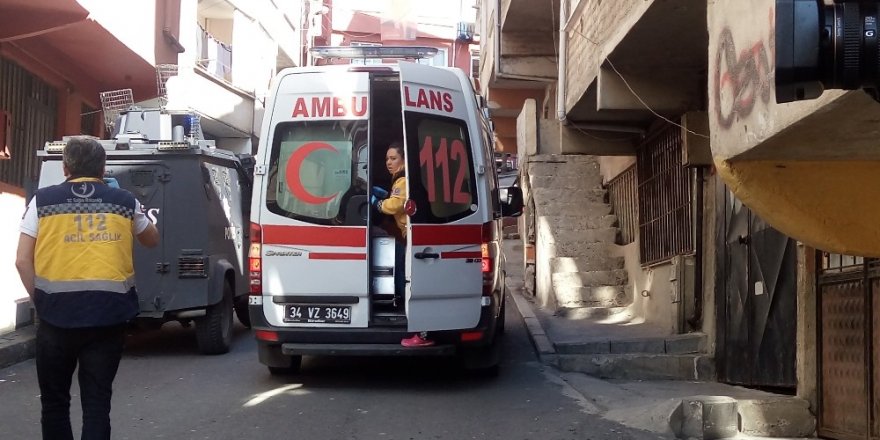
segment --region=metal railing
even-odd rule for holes
[[[631,243],[635,240],[638,229],[638,191],[636,165],[634,164],[610,180],[606,185],[613,211],[618,219],[618,225],[621,235],[621,244],[627,244]]]
[[[637,150],[638,210],[640,248],[640,260],[643,265],[651,265],[668,260],[677,255],[694,254],[695,244],[693,189],[695,178],[695,171],[683,166],[681,159],[682,155],[682,141],[679,127],[670,126],[648,138]]]

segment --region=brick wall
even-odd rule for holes
[[[598,74],[600,64],[613,50],[626,34],[650,6],[654,0],[581,0],[570,14],[570,19],[567,27],[568,35],[566,82],[566,111],[570,110],[582,96]]]

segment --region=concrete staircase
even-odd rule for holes
[[[534,300],[539,309],[535,314],[546,329],[553,353],[545,359],[564,371],[581,372],[602,378],[619,379],[714,380],[714,362],[705,354],[706,338],[703,334],[676,335],[649,322],[640,322],[623,256],[617,243],[619,234],[618,221],[607,199],[597,159],[591,156],[557,155],[538,155],[529,158],[526,169],[528,186],[524,190],[532,212],[534,228],[531,232],[535,245],[535,277]]]
[[[536,255],[536,296],[541,306],[554,310],[561,315],[583,316],[592,313],[604,315],[630,303],[626,288],[628,280],[623,257],[612,256],[610,246],[615,245],[618,236],[617,219],[613,214],[604,189],[598,163],[593,156],[574,156],[540,155],[529,158],[528,167],[529,183],[528,194],[534,208]]]

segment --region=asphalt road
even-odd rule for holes
[[[305,358],[301,375],[275,378],[257,361],[254,342],[248,330],[237,325],[233,351],[221,356],[197,355],[194,331],[171,323],[159,330],[130,336],[115,387],[112,413],[113,439],[444,439],[453,440],[476,439],[658,439],[656,434],[632,430],[585,413],[578,396],[562,386],[553,371],[538,363],[524,328],[513,307],[508,307],[505,359],[499,377],[487,379],[465,374],[450,362],[434,359],[364,358]],[[31,360],[0,370],[0,439],[39,439],[39,395],[34,364]],[[78,434],[81,415],[78,390],[74,384],[72,410],[74,429]]]

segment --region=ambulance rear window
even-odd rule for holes
[[[422,223],[448,223],[468,216],[477,211],[477,196],[472,149],[466,123],[458,119],[413,112],[406,112],[408,163],[407,171],[410,190],[410,198],[416,201],[417,209],[412,221]]]
[[[367,121],[327,121],[285,122],[276,127],[272,141],[266,204],[270,211],[283,216],[317,224],[359,225],[366,221],[357,214],[356,206],[364,203],[367,192],[366,174],[358,172],[366,165]]]

